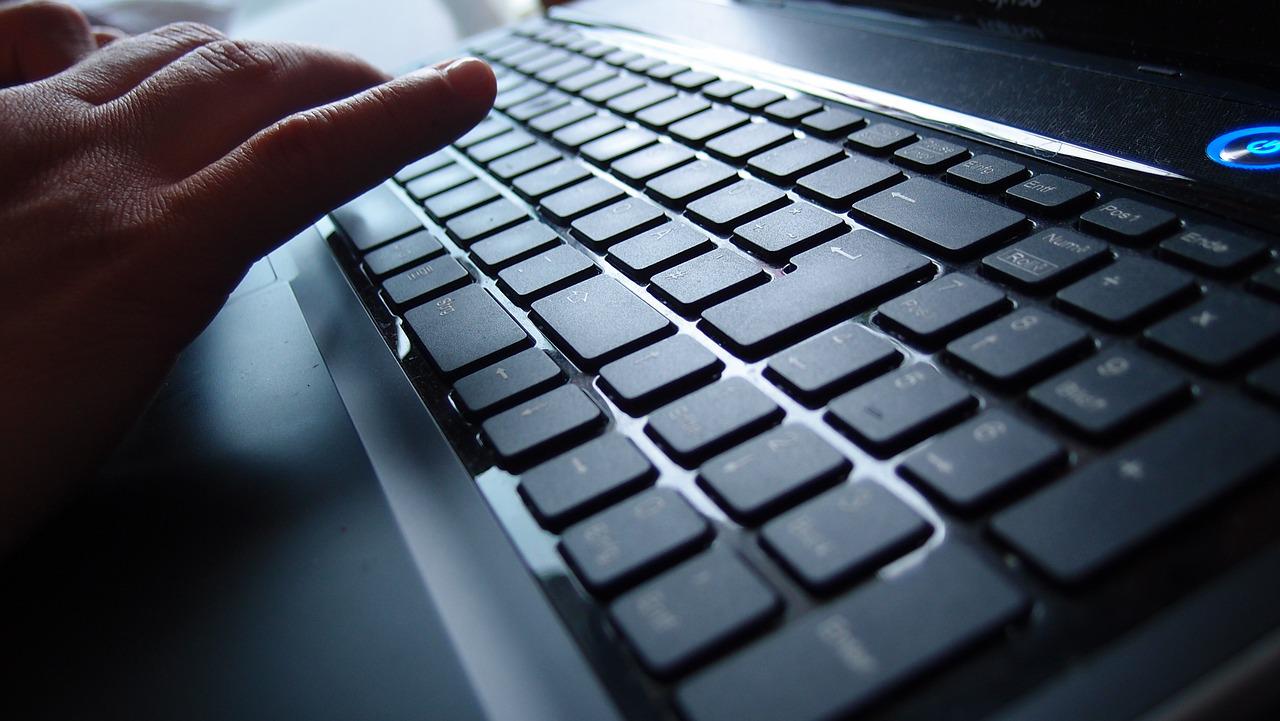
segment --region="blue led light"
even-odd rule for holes
[[[1280,126],[1259,126],[1234,131],[1218,136],[1206,147],[1206,153],[1211,160],[1225,166],[1238,169],[1257,170],[1271,170],[1280,169]]]

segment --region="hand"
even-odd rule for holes
[[[164,377],[178,352],[206,326],[253,261],[333,208],[463,133],[486,114],[495,92],[493,74],[481,61],[468,59],[390,79],[360,60],[329,51],[293,45],[229,40],[208,27],[180,23],[135,37],[114,40],[100,49],[83,15],[50,2],[0,6],[0,138],[0,467],[0,555],[113,449]]]

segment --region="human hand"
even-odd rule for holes
[[[343,202],[463,133],[486,114],[494,94],[493,74],[480,60],[463,60],[391,79],[354,57],[297,45],[229,40],[209,27],[181,23],[97,47],[92,30],[79,12],[50,2],[0,6],[0,315],[0,556],[113,448],[164,377],[179,351],[204,328],[253,261]]]

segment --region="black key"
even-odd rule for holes
[[[564,447],[576,440],[589,436],[598,427],[606,423],[604,414],[582,389],[575,385],[563,385],[491,417],[482,423],[482,429],[497,454],[508,464],[520,463],[539,453]]]
[[[1098,573],[1175,524],[1191,516],[1242,483],[1272,467],[1280,458],[1280,423],[1273,412],[1235,397],[1212,396],[1131,444],[1105,456],[995,517],[992,530],[1055,580],[1066,583],[1077,582]]]
[[[440,257],[384,280],[383,287],[387,296],[395,306],[402,307],[423,302],[431,298],[467,284],[471,279],[466,270],[450,256]]]
[[[1280,264],[1275,264],[1252,275],[1250,279],[1250,287],[1257,292],[1280,301]]]
[[[1161,313],[1174,303],[1195,294],[1199,290],[1194,277],[1163,263],[1139,257],[1123,257],[1107,267],[1057,292],[1057,300],[1071,309],[1101,323],[1113,326],[1132,327]]]
[[[677,93],[669,87],[658,85],[647,85],[608,101],[607,107],[616,112],[629,115],[633,114],[643,109],[674,97]]]
[[[407,266],[427,260],[444,253],[444,247],[430,232],[424,229],[372,251],[364,257],[364,263],[372,274],[380,277],[402,270]]]
[[[927,137],[899,149],[894,154],[894,158],[899,162],[910,167],[929,172],[937,172],[968,157],[968,152],[964,147],[936,138]]]
[[[1117,198],[1084,213],[1080,217],[1081,229],[1129,243],[1145,241],[1172,231],[1178,224],[1177,216],[1168,211],[1126,198]]]
[[[1093,347],[1092,339],[1084,329],[1075,324],[1033,307],[1026,307],[972,332],[948,344],[947,350],[951,357],[999,384],[1020,384],[1041,376]]]
[[[659,207],[641,198],[627,198],[579,218],[571,224],[573,235],[597,250],[602,250],[615,243],[666,221],[667,217]]]
[[[887,164],[862,156],[854,156],[840,161],[799,178],[796,184],[796,191],[828,206],[846,210],[854,200],[893,185],[903,179],[901,171]]]
[[[793,260],[796,270],[760,287],[704,311],[702,317],[708,331],[727,342],[740,355],[750,358],[759,357],[831,320],[873,297],[880,296],[933,272],[934,266],[922,255],[865,230],[858,230],[798,255]]]
[[[699,481],[725,510],[734,518],[745,523],[759,522],[800,499],[847,476],[853,465],[812,430],[802,425],[786,423],[719,455],[702,465],[699,470]]]
[[[499,288],[517,303],[526,306],[535,299],[569,286],[599,272],[599,268],[581,251],[565,245],[559,245],[498,272]]]
[[[605,55],[603,60],[612,65],[621,66],[641,56],[640,54],[632,51],[624,50],[619,49]]]
[[[523,122],[565,106],[570,102],[570,97],[563,93],[553,90],[509,108],[506,113],[516,119]]]
[[[920,363],[901,369],[839,396],[830,403],[827,419],[877,455],[889,456],[957,421],[975,405],[976,400],[965,387],[943,375],[931,366]]]
[[[625,410],[637,415],[679,394],[705,384],[718,376],[724,365],[714,354],[687,335],[674,335],[603,366],[600,371],[602,388]]]
[[[618,598],[609,608],[614,621],[635,650],[645,667],[658,676],[669,677],[698,663],[764,624],[782,608],[778,596],[732,552],[724,548],[714,547]]]
[[[552,136],[554,140],[572,148],[576,148],[591,141],[614,132],[624,127],[622,121],[610,116],[597,115],[557,130]]]
[[[1149,328],[1144,334],[1145,339],[1183,361],[1208,371],[1223,372],[1248,362],[1251,358],[1280,341],[1280,307],[1245,295],[1229,291],[1218,291],[1207,295],[1200,301]]]
[[[784,566],[808,588],[816,592],[829,592],[854,578],[866,575],[902,555],[925,540],[931,531],[930,526],[916,512],[883,487],[873,482],[843,484],[783,514],[763,526],[761,538],[766,548],[781,560]]]
[[[649,344],[673,330],[671,322],[616,280],[605,276],[596,276],[533,303],[531,316],[556,342],[558,348],[584,368],[593,369]]]
[[[982,262],[982,271],[1001,280],[1026,289],[1039,291],[1059,286],[1110,260],[1111,256],[1105,243],[1068,229],[1050,228],[987,256]]]
[[[714,99],[723,101],[746,90],[750,89],[750,85],[739,81],[723,80],[719,80],[703,87],[702,92],[705,95]]]
[[[766,368],[766,374],[785,389],[791,395],[807,405],[814,407],[824,403],[833,396],[897,365],[902,356],[892,344],[867,329],[852,322],[846,321],[771,357]]]
[[[1248,385],[1254,391],[1274,402],[1280,403],[1280,356],[1249,373],[1247,379]]]
[[[597,84],[616,78],[618,74],[614,69],[600,66],[567,77],[557,82],[557,88],[570,93],[578,93]]]
[[[693,151],[677,143],[660,143],[613,161],[610,168],[614,176],[633,184],[640,184],[647,180],[691,161],[696,157]]]
[[[590,177],[590,171],[580,163],[572,160],[562,160],[516,178],[511,186],[524,197],[535,200]]]
[[[625,197],[625,193],[618,187],[599,178],[592,178],[542,198],[540,205],[541,209],[554,220],[562,224],[614,201]]]
[[[710,103],[700,97],[692,95],[682,95],[650,107],[636,114],[636,120],[651,127],[661,129],[681,120],[710,108]]]
[[[873,123],[848,135],[846,139],[850,146],[858,150],[874,154],[886,154],[916,139],[915,133],[902,127],[886,123]]]
[[[707,72],[691,70],[680,73],[671,78],[671,83],[677,87],[687,90],[695,90],[719,79],[716,75]]]
[[[616,433],[608,433],[527,471],[521,476],[519,491],[543,527],[555,530],[580,519],[649,484],[656,474],[652,465],[630,440]]]
[[[494,102],[494,107],[499,110],[505,110],[537,97],[548,90],[540,83],[530,81],[519,85],[496,96]]]
[[[587,159],[598,164],[607,164],[618,158],[656,143],[658,137],[649,131],[639,128],[626,128],[583,145],[580,149],[580,153]]]
[[[736,106],[745,110],[759,111],[766,106],[786,98],[783,94],[772,90],[756,88],[739,93],[730,98],[730,102]]]
[[[1019,420],[1004,410],[994,408],[942,434],[923,447],[907,456],[901,467],[903,473],[952,505],[964,511],[975,511],[1043,476],[1066,461],[1065,449],[1051,437]]]
[[[1008,189],[1005,194],[1011,201],[1037,212],[1054,214],[1066,212],[1094,200],[1095,194],[1092,188],[1083,184],[1048,174],[1039,174]]]
[[[483,269],[491,273],[515,262],[529,257],[559,243],[559,236],[548,227],[537,221],[531,219],[509,229],[477,242],[471,246],[470,251],[473,258]]]
[[[452,157],[443,151],[437,151],[406,166],[395,174],[394,179],[398,182],[403,183],[430,172],[446,167],[454,162]]]
[[[593,85],[581,92],[581,97],[593,102],[602,103],[620,95],[630,92],[645,85],[644,81],[630,75],[622,76]]]
[[[795,137],[793,132],[788,128],[768,122],[748,124],[712,139],[706,145],[707,150],[714,155],[733,162],[742,162],[756,154],[777,146]]]
[[[879,306],[880,319],[890,327],[920,342],[931,344],[956,335],[1003,312],[1009,305],[1004,293],[996,288],[962,273],[950,273]]]
[[[1259,241],[1218,227],[1192,224],[1173,237],[1162,242],[1159,247],[1163,255],[1196,271],[1221,276],[1233,275],[1258,262],[1265,254],[1267,246]]]
[[[924,178],[912,178],[856,203],[853,208],[859,214],[901,232],[936,251],[953,254],[967,253],[982,245],[1001,240],[1018,232],[1027,223],[1024,215],[979,198]]]
[[[684,224],[668,222],[658,227],[635,236],[611,247],[608,253],[608,260],[630,277],[641,282],[647,281],[655,274],[704,253],[713,247],[708,237]]]
[[[382,185],[371,190],[333,211],[331,217],[358,250],[367,251],[379,245],[421,229],[423,224],[412,212],[391,190],[389,186]]]
[[[965,187],[975,190],[988,192],[1002,189],[1016,180],[1023,178],[1027,173],[1026,168],[1020,164],[994,156],[983,154],[970,159],[949,168],[946,174],[949,179]]]
[[[498,198],[499,194],[495,188],[481,180],[477,179],[439,194],[426,201],[425,208],[434,218],[441,221],[472,209]]]
[[[490,117],[483,120],[454,142],[454,146],[464,150],[474,145],[510,131],[512,127],[508,121],[495,117]]]
[[[562,157],[559,152],[547,145],[539,143],[492,162],[489,166],[489,170],[492,174],[500,179],[508,181],[515,177],[552,163]]]
[[[564,382],[565,375],[545,351],[535,348],[530,348],[460,379],[454,385],[461,407],[470,414],[480,416],[488,415],[529,399]]]
[[[673,137],[688,143],[698,145],[710,138],[748,123],[751,116],[730,108],[716,107],[684,119],[671,125],[667,130]]]
[[[793,255],[834,237],[848,232],[849,228],[840,217],[804,202],[795,202],[769,214],[736,228],[733,235],[734,242],[748,251],[774,263],[784,263]]]
[[[505,198],[500,198],[446,221],[446,229],[464,247],[484,237],[518,224],[528,218],[527,211]]]
[[[676,691],[678,704],[688,721],[827,721],[851,716],[894,690],[990,636],[1025,610],[1026,600],[1014,586],[958,546],[944,546],[930,554],[923,564],[887,579],[878,580],[830,604],[822,606],[779,631],[691,679]]]
[[[817,113],[804,117],[801,121],[802,128],[807,132],[824,137],[844,136],[865,122],[863,117],[847,110],[828,107]]]
[[[747,164],[750,170],[778,183],[789,184],[802,176],[845,157],[843,150],[838,146],[813,138],[800,138],[791,140],[783,145],[751,158]]]
[[[769,276],[757,265],[736,252],[726,249],[718,249],[684,262],[652,277],[651,291],[656,296],[682,313],[689,314],[733,296],[766,282]]]
[[[548,83],[557,83],[566,78],[591,68],[593,64],[589,59],[576,57],[538,72],[535,76],[537,80]]]
[[[439,170],[431,172],[408,183],[406,189],[414,198],[420,201],[474,180],[475,176],[466,168],[460,165],[451,165]]]
[[[1175,403],[1186,398],[1190,386],[1185,378],[1138,351],[1121,347],[1110,349],[1051,378],[1032,388],[1027,395],[1033,403],[1077,431],[1095,439],[1113,441],[1136,431],[1141,423],[1168,409]]]
[[[676,76],[689,70],[689,66],[672,63],[664,63],[647,70],[646,74],[655,79],[666,81],[670,81]]]
[[[567,529],[561,539],[560,548],[586,587],[596,594],[610,594],[654,574],[705,545],[712,535],[711,527],[678,492],[668,488],[655,488],[643,491]]]
[[[726,232],[747,221],[765,214],[784,205],[787,201],[786,195],[780,190],[755,179],[742,179],[736,183],[690,203],[687,208],[688,216],[696,222],[716,232]]]
[[[595,115],[595,109],[583,103],[573,103],[535,118],[529,123],[529,127],[539,132],[550,133]]]
[[[692,200],[725,186],[738,179],[737,171],[722,163],[712,160],[698,160],[646,181],[646,190],[661,200],[672,205],[683,206]]]
[[[691,468],[712,455],[733,445],[775,424],[783,415],[782,409],[744,378],[733,377],[724,379],[660,408],[649,415],[647,430],[678,464]]]
[[[529,344],[529,337],[521,327],[486,290],[472,283],[431,303],[414,308],[406,313],[405,319],[435,366],[451,377],[462,375],[489,364]]]
[[[823,104],[807,98],[793,98],[778,101],[769,105],[764,108],[764,114],[773,119],[780,122],[794,123],[805,117],[823,109]]]

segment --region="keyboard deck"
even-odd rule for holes
[[[636,718],[775,719],[980,717],[1008,703],[1275,538],[1280,452],[1280,273],[1275,240],[1247,227],[957,135],[597,39],[584,28],[540,21],[473,47],[498,73],[496,110],[467,135],[333,213],[333,246],[385,337],[601,676]],[[897,693],[908,684],[934,693]]]

